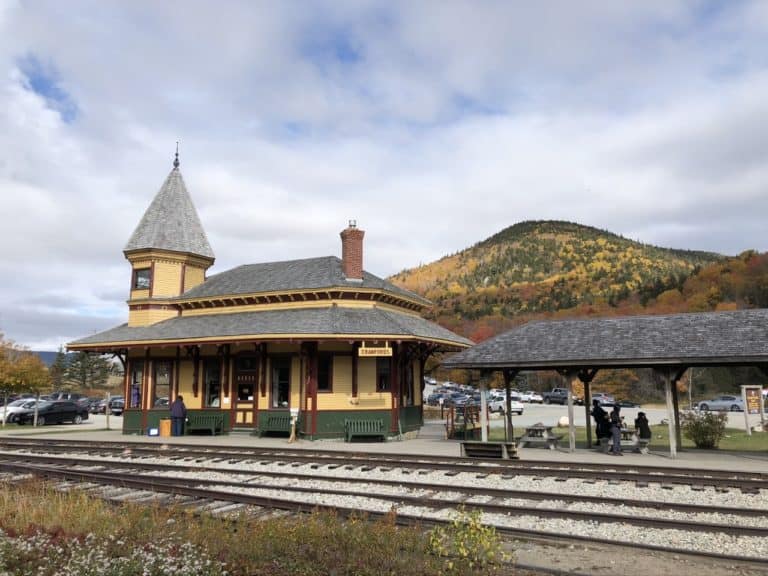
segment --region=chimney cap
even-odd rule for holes
[[[350,219],[349,222],[348,227],[351,228],[356,228],[357,226],[357,224],[356,219]]]

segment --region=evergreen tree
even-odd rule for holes
[[[63,389],[67,375],[68,364],[69,364],[66,354],[64,352],[62,347],[60,347],[54,361],[49,370],[52,385],[55,390]]]
[[[79,352],[69,363],[66,371],[65,388],[69,388],[83,390],[97,388],[105,388],[111,368],[111,363],[102,356],[92,355],[85,352]]]

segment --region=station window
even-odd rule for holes
[[[379,392],[386,392],[391,390],[391,358],[387,357],[376,358],[376,390]]]
[[[134,271],[133,282],[133,290],[139,290],[150,289],[151,285],[151,268],[135,269]]]
[[[219,407],[221,400],[221,363],[219,359],[206,359],[204,363],[204,393],[205,407]]]
[[[154,361],[153,379],[154,387],[153,407],[167,407],[169,403],[173,366],[171,361],[168,360]]]
[[[322,354],[318,357],[317,392],[332,392],[332,376],[333,356],[329,354]]]
[[[291,361],[291,357],[285,357],[281,358],[273,358],[271,362],[272,366],[271,375],[271,406],[274,408],[289,408],[289,402],[290,383]]]
[[[132,361],[130,367],[129,396],[129,403],[128,404],[129,408],[141,408],[141,394],[143,381],[144,365],[144,361]]]
[[[402,406],[410,406],[414,404],[414,368],[412,364],[406,364],[404,371],[404,380],[402,389],[403,391]]]

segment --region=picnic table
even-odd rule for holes
[[[648,454],[648,445],[650,441],[650,438],[640,438],[636,429],[630,428],[622,428],[621,431],[621,442],[620,442],[622,449],[631,449],[636,452],[644,454]],[[601,450],[604,452],[609,452],[612,442],[610,437],[605,437],[600,439]]]
[[[540,423],[525,427],[525,433],[517,439],[518,447],[522,448],[529,444],[546,446],[552,450],[556,449],[558,441],[564,436],[553,433],[553,426],[548,426]]]

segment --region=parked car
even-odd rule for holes
[[[707,400],[697,403],[697,408],[702,411],[708,411],[712,410],[717,411],[744,411],[744,406],[742,398],[732,395],[721,395],[709,400]]]
[[[553,388],[552,390],[543,394],[543,404],[558,404],[565,405],[568,401],[568,389],[564,388]],[[574,394],[573,397],[573,403],[577,405],[581,405],[584,403],[583,398]]]
[[[0,407],[0,422],[2,422],[5,417],[8,423],[14,422],[18,413],[34,407],[36,400],[31,400],[27,398],[22,399],[18,399],[11,402],[6,406]]]
[[[91,403],[89,407],[89,412],[93,414],[106,414],[106,409],[108,402],[106,399],[103,398]]]
[[[491,412],[505,413],[506,409],[506,399],[502,398],[490,400],[488,406],[488,410]],[[514,414],[522,415],[524,410],[524,405],[518,400],[510,399],[510,412]]]
[[[68,422],[79,424],[88,419],[88,411],[84,407],[73,401],[69,400],[54,400],[50,401],[41,401],[37,406],[37,424],[41,425]],[[17,423],[21,425],[34,422],[35,412],[35,406],[16,413],[15,418]]]
[[[617,405],[623,408],[638,408],[642,406],[638,403],[628,400],[623,399],[625,400],[619,400],[614,404]]]
[[[602,407],[608,406],[614,406],[616,401],[612,395],[606,393],[596,392],[591,395],[593,403],[596,399]]]
[[[537,392],[533,391],[526,391],[525,393],[528,397],[528,402],[533,403],[543,403],[543,399],[542,395]]]
[[[124,397],[120,396],[116,396],[111,399],[109,403],[109,407],[111,415],[119,416],[123,414],[125,404]]]

